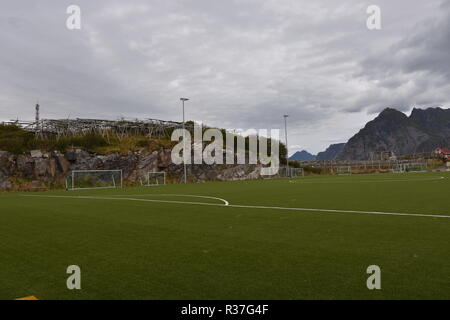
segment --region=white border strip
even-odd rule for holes
[[[341,181],[334,179],[323,180],[319,180],[315,181],[311,179],[309,180],[300,180],[290,181],[290,183],[309,184],[335,184],[346,183],[350,184],[355,183],[372,183],[395,182],[400,182],[433,181],[440,181],[447,178],[442,176],[441,177],[431,178],[408,179],[394,179],[372,180],[354,180],[356,181],[348,180],[341,180]]]

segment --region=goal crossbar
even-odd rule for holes
[[[66,180],[66,189],[69,190],[103,189],[118,188],[123,188],[123,170],[73,170]]]
[[[141,182],[142,186],[161,186],[166,185],[166,173],[164,172],[148,172],[146,176],[144,177],[144,181],[141,177]]]
[[[409,172],[414,173],[427,172],[428,168],[427,163],[421,162],[417,162],[419,163],[398,163],[393,165],[392,170],[393,173],[405,173]]]
[[[336,174],[339,175],[351,175],[352,173],[352,167],[350,166],[338,166],[336,169]]]

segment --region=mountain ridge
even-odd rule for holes
[[[369,160],[371,152],[390,151],[394,152],[397,156],[409,155],[419,153],[431,152],[436,148],[450,146],[450,109],[443,109],[438,107],[436,108],[419,109],[414,108],[409,116],[393,108],[386,108],[371,121],[370,121],[357,133],[350,139],[337,157],[338,160]]]
[[[324,151],[318,153],[316,157],[317,160],[334,160],[340,153],[343,149],[345,147],[346,143],[338,143],[336,144],[332,144]]]

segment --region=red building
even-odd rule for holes
[[[450,159],[450,149],[446,148],[438,148],[435,150],[435,154],[441,157],[446,159]]]

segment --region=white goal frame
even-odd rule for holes
[[[103,189],[122,188],[123,186],[123,170],[72,170],[70,175],[66,180],[66,190],[86,190],[99,189]],[[88,187],[75,187],[75,177],[77,173],[97,173],[95,172],[104,173],[109,172],[114,173],[118,173],[120,177],[120,181],[116,181],[115,177],[114,179],[114,174],[111,175],[112,181],[112,185],[110,186]],[[69,178],[71,178],[71,182],[69,184]]]
[[[296,168],[290,167],[289,170],[291,172],[287,173],[290,175],[287,177],[293,178],[300,177],[304,177],[304,169],[302,168]]]
[[[285,178],[293,178],[304,177],[304,168],[299,168],[289,167],[283,166],[285,167],[280,167],[278,171],[278,177]]]
[[[420,173],[427,172],[428,170],[428,166],[426,162],[418,162],[414,163],[398,163],[393,165],[392,172],[395,173]],[[419,168],[419,167],[422,169],[416,170],[418,169],[414,169],[414,167]]]
[[[147,172],[146,179],[147,177],[147,179],[146,183],[143,182],[141,177],[141,185],[144,186],[165,186],[166,184],[166,172],[162,171],[160,172]],[[162,184],[156,183],[150,183],[151,175],[151,174],[162,174],[163,178],[163,182]]]
[[[336,174],[339,175],[352,175],[352,166],[340,166],[336,167]],[[345,173],[343,170],[343,169],[347,170]]]

